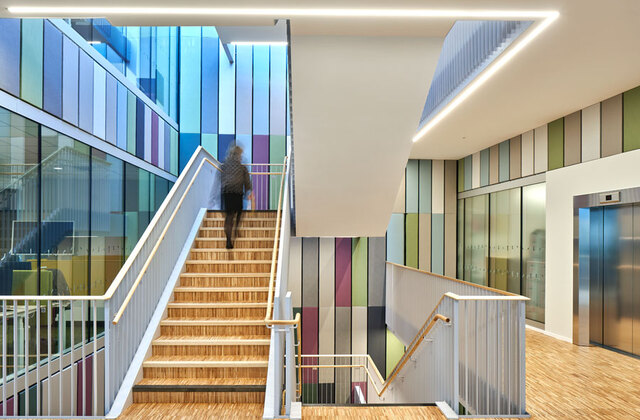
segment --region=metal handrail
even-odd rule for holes
[[[166,234],[178,211],[181,207],[188,193],[193,185],[205,163],[209,164],[214,168],[221,172],[219,167],[208,159],[204,158],[201,162],[191,181],[183,193],[179,201],[166,224],[163,230],[146,260],[124,301],[117,313],[112,322],[115,326],[117,324],[124,313],[139,284],[148,268],[152,260],[165,237]]]

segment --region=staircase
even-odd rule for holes
[[[162,320],[150,353],[143,365],[143,377],[133,388],[133,403],[263,403],[267,372],[270,332],[264,325],[276,222],[276,212],[245,212],[232,250],[225,250],[224,213],[210,211],[204,220],[173,295],[173,300],[167,305],[167,317]]]

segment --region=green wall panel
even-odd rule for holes
[[[623,151],[628,151],[638,149],[640,148],[640,86],[628,91],[623,94]]]
[[[409,160],[406,167],[405,197],[405,213],[418,213],[419,197],[419,160]]]
[[[473,174],[472,161],[472,155],[470,155],[464,158],[464,190],[471,190],[472,188],[472,178]]]
[[[280,164],[283,163],[286,150],[286,136],[282,135],[271,135],[270,138],[269,150],[270,158],[270,163],[276,163]],[[272,210],[276,210],[278,206],[279,193],[281,177],[278,175],[270,176],[270,207]],[[279,171],[282,167],[275,167],[273,171]]]
[[[509,181],[510,177],[510,142],[511,141],[507,140],[499,144],[499,182]]]
[[[204,132],[201,136],[201,140],[203,148],[213,155],[217,160],[218,144],[218,138],[217,134],[204,134]]]
[[[387,329],[387,334],[386,336],[387,340],[386,369],[386,378],[388,378],[391,373],[396,365],[402,357],[404,353],[405,349],[403,344],[391,331]]]
[[[404,219],[405,215],[401,213],[392,213],[387,231],[387,253],[386,251],[387,261],[399,264],[404,265]]]
[[[419,248],[418,244],[419,238],[419,218],[418,214],[406,214],[405,227],[405,265],[415,268],[418,268],[419,253]]]
[[[432,201],[432,160],[419,160],[419,213],[426,214],[431,213]]]
[[[460,159],[457,163],[458,171],[458,192],[462,192],[464,191],[465,177],[465,166],[464,168],[465,163],[464,159]]]
[[[431,239],[432,243],[431,248],[431,271],[434,273],[444,275],[444,214],[432,214]]]
[[[548,170],[560,168],[564,166],[564,118],[560,118],[548,124]]]
[[[136,96],[132,92],[128,91],[127,100],[127,151],[130,153],[135,154],[136,150]]]
[[[21,98],[37,107],[42,108],[43,94],[43,19],[22,19],[22,26],[21,72]]]
[[[480,186],[485,186],[489,185],[489,171],[490,153],[490,149],[485,149],[480,152]]]
[[[352,290],[352,306],[359,306],[366,307],[368,300],[367,278],[368,266],[368,239],[365,237],[361,238],[352,238]]]

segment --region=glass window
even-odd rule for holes
[[[96,149],[92,149],[92,176],[91,225],[91,295],[103,295],[119,271],[123,263],[124,257],[124,215],[123,211],[124,167],[121,160]]]
[[[531,299],[526,304],[526,314],[527,318],[543,323],[545,322],[545,255],[546,217],[545,205],[546,201],[546,184],[541,184],[528,186],[523,188],[522,213],[522,244],[523,250],[522,254],[523,286],[522,293]]]
[[[464,280],[483,285],[487,285],[487,264],[488,252],[489,230],[488,195],[480,195],[465,200],[465,208],[464,239],[465,243],[464,250]]]
[[[41,249],[40,294],[83,295],[90,293],[88,278],[89,240],[89,221],[90,215],[89,202],[89,170],[90,160],[89,147],[72,139],[42,126],[41,201]]]

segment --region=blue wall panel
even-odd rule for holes
[[[408,160],[405,172],[405,213],[418,213],[419,199],[419,160]]]
[[[145,146],[144,141],[145,125],[145,107],[144,102],[140,99],[136,97],[136,133],[135,137],[136,141],[135,145],[136,145],[135,153],[138,158],[144,159],[144,150]]]
[[[391,214],[391,216],[387,231],[387,249],[386,253],[388,261],[399,264],[404,265],[404,241],[404,230],[405,232],[404,223],[405,214],[397,213]]]
[[[235,136],[227,134],[218,134],[218,161],[223,162],[226,158],[229,146],[234,145]]]
[[[225,134],[227,135],[235,133],[235,62],[230,64],[225,53],[219,54],[219,134]],[[235,46],[229,45],[228,47],[232,56],[235,56]]]
[[[252,135],[252,93],[253,59],[252,46],[237,46],[236,60],[236,134],[241,135]]]
[[[98,64],[94,62],[93,111],[93,134],[101,139],[105,139],[106,123],[106,70]]]
[[[118,84],[115,78],[108,73],[107,72],[106,79],[106,126],[105,139],[112,144],[117,144],[117,112],[118,90]]]
[[[180,130],[184,133],[199,133],[201,128],[200,118],[201,70],[201,27],[183,27],[180,31],[180,108]]]
[[[182,171],[185,167],[194,152],[200,144],[200,134],[181,133],[179,137],[180,141],[179,155],[180,153],[179,161],[180,171]]]
[[[66,37],[63,37],[63,83],[62,94],[63,98],[62,105],[62,111],[63,119],[74,125],[78,125],[78,98],[79,70],[78,66],[79,54],[79,50],[78,46]]]
[[[202,133],[211,134],[216,134],[218,131],[218,70],[219,62],[218,58],[219,50],[219,41],[217,33],[214,27],[204,27],[202,30],[202,126]]]
[[[44,26],[44,74],[43,97],[43,108],[60,119],[62,116],[62,34],[49,21],[45,21]]]
[[[253,58],[253,135],[268,135],[269,133],[269,46],[255,46]]]
[[[79,127],[88,132],[93,133],[93,106],[94,64],[93,60],[84,52],[80,50],[79,63]]]
[[[0,48],[0,89],[4,90],[16,96],[20,95],[20,20],[16,19],[0,19]]]
[[[202,147],[210,153],[214,157],[217,159],[218,153],[218,134],[212,134],[202,133],[201,143]]]
[[[127,145],[127,103],[128,89],[122,84],[118,82],[117,85],[117,121],[116,125],[117,137],[116,145],[124,150],[126,150]]]

